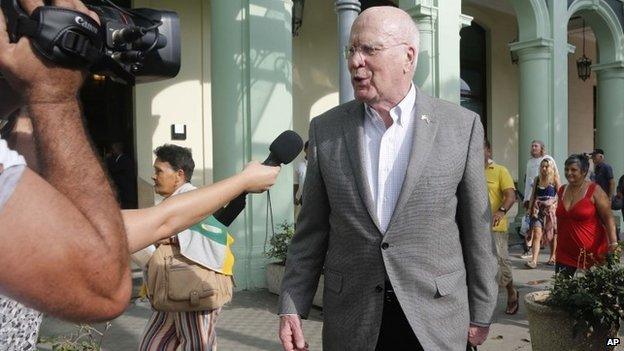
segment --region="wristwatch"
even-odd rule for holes
[[[501,211],[506,214],[508,210],[509,209],[504,208],[506,207],[501,206],[498,210]]]

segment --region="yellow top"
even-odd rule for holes
[[[487,182],[488,192],[492,213],[496,212],[503,204],[504,196],[504,190],[511,188],[511,189],[515,189],[513,180],[509,172],[506,168],[491,161],[488,165],[486,165],[485,171]],[[498,225],[492,228],[493,231],[500,232],[507,232],[508,228],[508,219],[506,215],[500,220]]]

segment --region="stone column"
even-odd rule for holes
[[[399,6],[410,14],[419,28],[420,34],[420,42],[418,62],[414,78],[415,84],[430,95],[459,104],[460,98],[460,37],[459,33],[462,26],[470,22],[471,18],[461,14],[461,2],[456,1],[410,0],[399,0]]]
[[[268,147],[275,137],[284,130],[292,128],[292,52],[291,17],[292,1],[276,0],[216,0],[211,2],[211,49],[213,144],[214,181],[218,181],[239,172],[249,160],[265,160],[269,152]],[[233,248],[236,260],[237,287],[244,289],[265,286],[264,270],[266,259],[263,255],[266,219],[266,195],[248,195],[246,209],[229,228],[236,241]],[[292,178],[292,166],[283,167],[278,182],[271,190],[275,224],[284,221],[293,222]]]
[[[542,38],[510,44],[510,49],[517,52],[519,59],[520,84],[519,95],[519,141],[518,146],[519,158],[518,172],[520,187],[525,194],[527,189],[523,189],[526,163],[530,155],[530,145],[532,140],[537,139],[544,141],[548,146],[552,144],[551,134],[552,126],[550,115],[551,103],[550,77],[552,50],[552,40]]]
[[[624,149],[624,61],[614,62],[615,63],[593,65],[592,70],[597,73],[597,91],[596,106],[597,110],[596,125],[597,132],[596,147],[601,148],[605,150],[607,162],[613,167],[614,175],[616,182],[624,172],[624,157],[621,156]]]
[[[563,182],[563,164],[568,155],[568,58],[571,48],[568,42],[568,24],[567,3],[562,1],[554,0],[548,0],[549,17],[552,30],[553,42],[553,48],[551,76],[550,80],[552,97],[551,109],[552,127],[550,131],[550,137],[551,143],[547,145],[549,154],[555,159],[561,173],[560,175]]]
[[[410,14],[417,25],[420,33],[419,53],[416,71],[414,77],[414,83],[424,92],[433,96],[438,96],[439,90],[439,83],[437,73],[438,55],[437,50],[436,35],[438,16],[438,8],[434,6],[433,2],[429,0],[399,0],[399,6]]]
[[[355,19],[359,14],[361,8],[359,0],[335,0],[335,9],[338,16],[338,32],[339,68],[339,101],[341,104],[354,99],[354,94],[346,59],[345,58],[345,47],[348,46],[351,27]]]

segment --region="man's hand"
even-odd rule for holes
[[[308,345],[305,341],[302,329],[300,316],[296,315],[284,315],[280,317],[280,322],[279,335],[284,351],[308,350]]]
[[[42,103],[61,103],[75,100],[85,75],[84,71],[59,67],[53,64],[34,52],[29,38],[22,36],[17,43],[10,43],[4,15],[0,9],[0,69],[13,89],[21,94],[27,104]],[[56,0],[53,4],[86,13],[99,22],[98,16],[78,0]],[[19,2],[29,15],[38,7],[44,5],[42,0],[23,0]]]
[[[483,327],[472,324],[470,324],[468,338],[468,342],[473,346],[477,346],[483,344],[483,343],[486,339],[489,332],[489,326],[487,327]]]
[[[504,217],[505,215],[506,214],[501,211],[497,211],[493,214],[492,219],[492,226],[495,227],[499,224],[499,223]]]

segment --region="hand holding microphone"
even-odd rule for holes
[[[294,131],[288,130],[283,132],[273,141],[269,147],[270,153],[268,157],[262,164],[268,166],[278,166],[290,163],[301,151],[303,147],[303,142],[300,136]],[[254,192],[248,190],[233,200],[225,207],[214,213],[214,217],[225,226],[229,226],[243,209],[246,205],[246,198],[247,192]],[[269,188],[271,184],[264,188],[251,186],[250,189],[263,191]],[[257,167],[249,165],[247,167]]]
[[[246,193],[260,193],[266,191],[272,186],[273,186],[279,173],[281,167],[277,166],[268,166],[256,161],[252,161],[246,165],[241,174],[247,182],[245,190]]]

